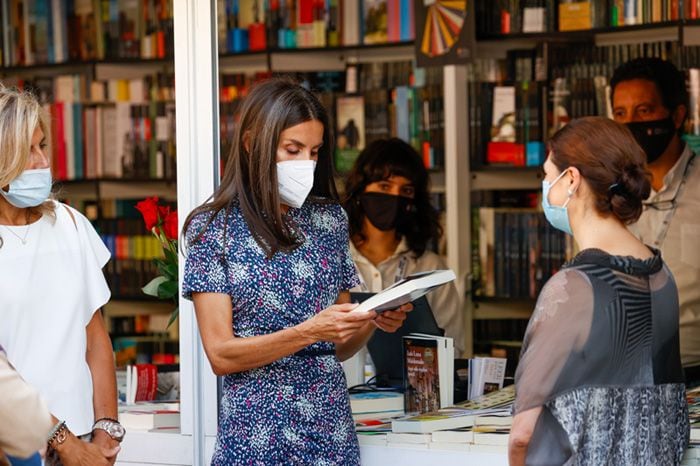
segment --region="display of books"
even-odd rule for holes
[[[452,281],[456,279],[455,272],[449,270],[437,270],[411,274],[387,288],[364,301],[351,312],[369,312],[373,310],[379,313],[387,310],[391,310],[413,301],[425,295],[436,288]]]
[[[375,418],[379,416],[387,417],[389,415],[403,414],[404,404],[404,397],[402,393],[389,391],[373,391],[369,392],[355,393],[350,394],[350,401],[352,414],[357,420],[361,416],[366,419],[369,416]]]
[[[119,421],[126,429],[145,430],[164,428],[176,428],[180,427],[180,408],[179,403],[175,402],[154,403],[149,402],[124,405],[120,405],[118,417]]]
[[[507,360],[504,358],[487,358],[477,357],[469,360],[469,399],[473,399],[488,393],[499,390],[503,387]]]
[[[400,419],[392,421],[392,431],[399,433],[430,433],[435,431],[455,429],[473,426],[475,414],[469,410],[456,407],[450,407],[431,412]]]
[[[406,433],[424,433],[468,427],[475,425],[477,418],[481,416],[491,415],[497,413],[501,414],[509,409],[515,397],[514,385],[512,385],[495,392],[490,393],[478,398],[454,405],[449,407],[418,415],[403,417],[392,421],[392,431]]]

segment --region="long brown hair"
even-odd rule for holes
[[[309,197],[311,201],[320,202],[339,201],[334,181],[332,160],[333,138],[326,110],[313,93],[288,78],[274,78],[255,85],[245,99],[222,181],[211,197],[202,205],[194,209],[185,220],[183,231],[185,237],[193,218],[201,213],[210,213],[209,219],[204,229],[221,210],[229,208],[233,202],[237,202],[251,232],[262,249],[271,257],[278,251],[289,251],[301,245],[290,224],[284,220],[280,206],[276,165],[276,155],[281,133],[288,128],[312,120],[318,121],[324,126],[323,143],[318,152],[318,160],[314,174],[314,184]]]
[[[651,187],[649,174],[646,169],[646,156],[627,127],[605,117],[584,117],[572,121],[554,135],[550,140],[551,160],[560,171],[574,166],[578,169],[593,193],[596,211],[605,216],[612,214],[625,224],[634,223],[641,215],[643,207],[642,202],[649,196]]]

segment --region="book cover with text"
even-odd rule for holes
[[[438,347],[437,340],[404,337],[404,389],[405,409],[406,413],[415,412],[421,413],[440,409],[440,386],[439,382]]]

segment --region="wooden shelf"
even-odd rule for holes
[[[119,317],[129,317],[139,315],[164,315],[169,316],[175,306],[174,302],[161,300],[127,300],[113,299],[103,306],[103,313],[107,330],[112,331],[111,319]],[[176,321],[168,327],[155,329],[154,331],[165,333],[170,341],[177,341],[179,338],[179,326],[177,321]],[[128,338],[139,340],[142,336],[133,336]],[[145,338],[154,338],[151,336],[143,336]],[[162,336],[157,338],[163,339]],[[163,327],[166,327],[164,322]]]
[[[587,40],[594,40],[598,35],[605,34],[618,34],[623,35],[631,32],[642,31],[648,36],[654,36],[658,33],[670,28],[678,29],[694,22],[674,21],[661,22],[613,27],[609,27],[567,31],[540,32],[532,33],[500,34],[486,35],[478,37],[477,43],[493,41],[526,40],[532,40],[554,42],[571,42]]]
[[[58,190],[59,197],[69,199],[80,200],[101,198],[106,199],[137,199],[152,196],[157,196],[163,199],[172,200],[176,199],[176,183],[172,180],[155,179],[149,180],[144,180],[109,178],[99,179],[69,180],[55,182],[54,185]]]
[[[57,63],[41,63],[29,65],[19,65],[0,67],[0,74],[4,75],[9,74],[16,74],[33,73],[40,71],[47,70],[54,74],[70,69],[82,69],[103,66],[137,67],[159,65],[157,66],[171,65],[175,62],[172,56],[167,58],[142,59],[140,58],[119,58],[99,60],[75,61],[69,61]]]
[[[501,319],[530,319],[535,305],[535,301],[530,299],[489,298],[478,299],[478,298],[473,301],[474,308],[473,315],[473,319],[478,320]]]
[[[699,20],[685,22],[681,21],[671,21],[639,25],[599,28],[587,30],[489,35],[477,38],[476,54],[477,58],[504,58],[508,50],[534,48],[542,42],[560,43],[573,42],[591,42],[598,46],[602,46],[618,44],[629,44],[670,41],[682,41],[683,45],[700,45]]]
[[[470,188],[472,191],[485,190],[509,190],[532,189],[541,189],[542,175],[541,170],[537,167],[530,168],[526,167],[499,167],[496,169],[491,167],[471,172],[471,183]]]
[[[332,71],[343,71],[348,63],[363,63],[412,60],[415,56],[413,42],[401,42],[399,43],[351,46],[343,47],[324,47],[285,49],[276,49],[268,51],[254,52],[248,52],[237,54],[223,54],[219,56],[219,63],[220,71],[227,72],[255,71],[271,69],[277,72]]]
[[[127,300],[113,299],[104,305],[104,313],[110,317],[118,317],[133,316],[139,314],[162,314],[172,312],[175,304],[169,301],[157,300]]]

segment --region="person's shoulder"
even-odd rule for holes
[[[345,222],[347,221],[347,214],[345,210],[338,201],[326,198],[316,197],[312,198],[309,198],[305,204],[305,206],[311,214],[318,215],[329,216],[335,219]]]
[[[223,230],[226,223],[234,221],[238,209],[236,206],[234,206],[216,211],[208,209],[203,209],[194,214],[191,218],[186,233],[186,240],[187,244],[200,239],[205,238],[211,234]]]
[[[407,251],[406,254],[412,254],[416,257],[416,261],[420,264],[420,268],[423,270],[436,269],[434,270],[442,269],[446,269],[447,267],[445,260],[439,255],[433,251],[429,250],[425,250],[420,256],[415,255],[414,251]]]
[[[57,218],[63,216],[67,216],[70,220],[76,227],[80,225],[89,225],[92,229],[92,224],[88,218],[81,212],[75,208],[67,204],[57,201],[53,201],[54,207],[54,212]]]
[[[540,291],[532,318],[535,323],[544,320],[562,312],[575,313],[580,310],[575,306],[568,306],[567,303],[575,302],[579,303],[584,302],[590,302],[592,305],[593,295],[593,287],[588,277],[583,271],[573,268],[563,268],[549,278]]]
[[[584,292],[591,289],[592,285],[590,280],[585,272],[576,267],[566,267],[559,270],[546,281],[541,290],[539,295],[538,300],[556,300],[563,297],[568,297],[573,293]]]

